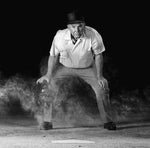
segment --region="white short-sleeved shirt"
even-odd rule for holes
[[[86,68],[92,65],[94,59],[94,55],[96,55],[101,53],[106,50],[105,49],[102,39],[101,35],[94,29],[90,27],[86,26],[85,28],[85,32],[83,36],[77,40],[76,44],[73,44],[71,38],[70,32],[68,28],[66,29],[57,31],[57,32],[53,40],[50,51],[50,56],[55,56],[59,54],[60,54],[60,57],[59,62],[65,66],[67,67],[74,68]]]

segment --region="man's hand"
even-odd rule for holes
[[[108,88],[108,84],[107,80],[103,77],[99,77],[98,80],[99,85],[104,89],[107,89]]]
[[[50,80],[46,75],[42,77],[37,80],[37,83],[43,83],[45,80],[48,84]]]

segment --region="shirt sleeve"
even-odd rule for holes
[[[59,51],[56,45],[56,34],[52,42],[52,44],[50,50],[50,56],[57,56],[59,53]]]
[[[103,52],[104,50],[105,52],[105,49],[101,35],[95,30],[94,29],[94,34],[92,40],[92,49],[95,55],[97,55]]]

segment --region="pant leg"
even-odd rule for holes
[[[52,122],[52,104],[49,104],[51,105],[47,108],[45,105],[44,107],[43,120],[45,122]]]
[[[69,68],[63,67],[65,66],[60,66],[57,71],[56,71],[54,76],[51,81],[49,85],[49,90],[53,90],[54,92],[54,89],[56,93],[55,97],[57,97],[58,89],[59,89],[56,83],[58,79],[63,79],[63,78],[68,76],[73,75],[75,74],[73,70]],[[53,107],[53,103],[52,101],[49,107],[44,106],[46,107],[44,107],[43,120],[45,122],[52,122],[53,117],[52,116]]]
[[[53,104],[53,100],[57,92],[56,89],[54,80],[53,83],[52,81],[50,85],[49,83],[48,90],[50,94],[51,92],[51,95],[47,97],[51,97],[49,98],[45,98],[48,99],[53,99],[48,101],[49,102],[44,102],[43,115],[43,122],[52,122],[52,116]],[[54,92],[55,90],[55,94]]]
[[[108,85],[107,83],[105,89],[100,86],[97,80],[94,72],[92,68],[89,69],[81,70],[78,71],[78,75],[86,82],[91,86],[94,91],[96,95],[97,103],[100,115],[100,117],[103,123],[111,122],[112,120],[112,116],[110,114],[112,110],[111,111],[111,107],[109,97],[109,90]]]
[[[94,80],[85,79],[85,80],[93,89],[96,95],[97,103],[100,115],[100,117],[103,123],[106,123],[112,121],[111,116],[109,114],[110,110],[108,109],[110,109],[109,94],[108,90],[105,90],[98,84],[99,83]]]

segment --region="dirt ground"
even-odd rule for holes
[[[118,123],[116,131],[109,131],[105,129],[101,126],[96,125],[92,126],[73,127],[73,126],[68,127],[64,126],[60,123],[54,124],[54,129],[45,131],[39,130],[37,122],[34,118],[30,116],[31,117],[0,117],[0,148],[83,148],[138,148],[150,148],[150,121],[142,121]]]

